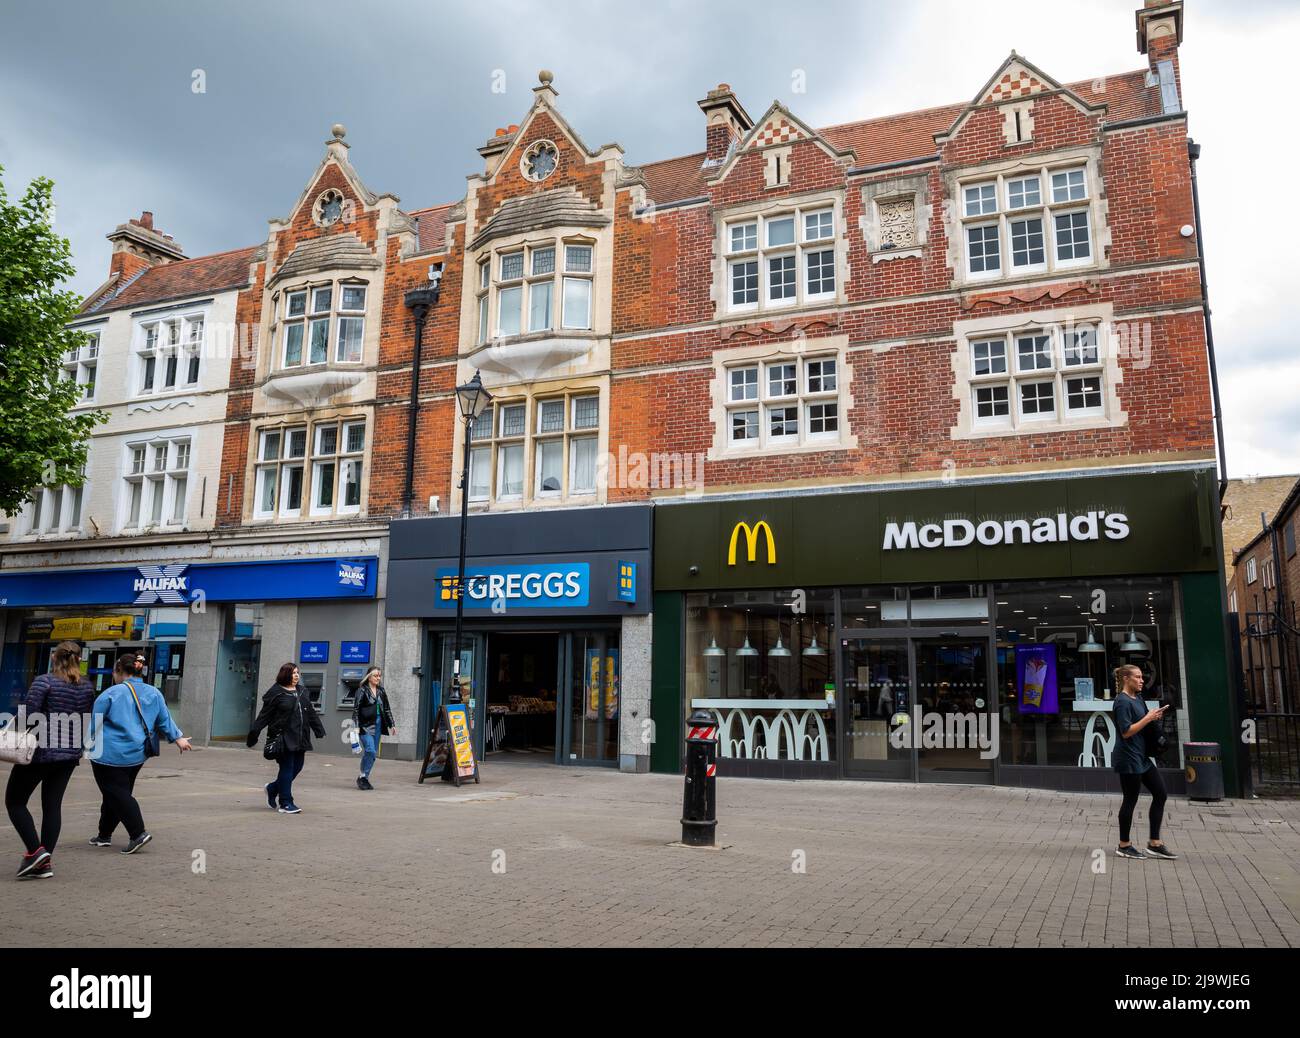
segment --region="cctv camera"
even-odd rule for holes
[[[431,284],[435,286],[439,284],[442,277],[443,270],[441,264],[434,264],[430,266],[428,273],[428,279]]]

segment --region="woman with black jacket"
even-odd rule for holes
[[[275,756],[279,767],[277,778],[264,787],[270,808],[288,814],[301,813],[294,801],[292,791],[293,782],[304,766],[306,752],[312,749],[311,734],[324,739],[326,732],[311,702],[309,692],[299,684],[300,674],[298,667],[290,662],[282,665],[277,675],[276,682],[263,696],[263,707],[247,737],[248,747],[256,745],[259,734],[264,728],[268,730],[268,744],[278,741],[278,751]]]
[[[386,692],[381,683],[382,673],[380,668],[371,666],[367,671],[356,694],[352,719],[359,733],[362,751],[357,787],[362,790],[373,790],[369,775],[379,753],[381,737],[392,733],[395,729],[393,717]]]
[[[51,672],[38,676],[19,704],[30,725],[42,716],[45,720],[43,741],[27,765],[15,764],[9,774],[4,801],[10,819],[26,847],[17,875],[19,879],[52,878],[52,855],[61,832],[61,807],[67,785],[83,754],[83,725],[95,701],[95,689],[81,672],[81,645],[65,640],[54,649]],[[41,789],[42,818],[39,834],[27,805],[38,785]]]

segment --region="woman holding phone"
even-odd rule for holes
[[[1178,857],[1166,847],[1159,834],[1167,795],[1159,771],[1146,754],[1144,728],[1163,719],[1167,706],[1148,709],[1141,695],[1145,679],[1137,666],[1127,664],[1115,669],[1114,676],[1117,693],[1114,709],[1114,722],[1119,736],[1112,757],[1113,767],[1119,775],[1123,791],[1123,800],[1119,815],[1120,839],[1116,854],[1122,858],[1142,860],[1149,856],[1171,860]],[[1133,814],[1143,785],[1150,792],[1152,799],[1149,815],[1149,839],[1145,853],[1130,843],[1130,831]]]

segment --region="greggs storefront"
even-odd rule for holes
[[[1109,763],[1116,743],[1113,670],[1130,662],[1144,670],[1146,700],[1174,705],[1167,729],[1171,749],[1160,763],[1172,791],[1183,789],[1181,747],[1188,739],[1218,741],[1225,752],[1225,782],[1234,784],[1234,717],[1228,683],[1216,483],[1213,470],[1164,470],[1119,475],[974,482],[915,489],[797,494],[663,505],[655,508],[653,674],[654,770],[679,770],[684,719],[699,708],[712,714],[720,728],[719,774],[1005,784],[1100,792],[1119,788]]]

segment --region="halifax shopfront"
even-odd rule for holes
[[[651,507],[631,505],[474,515],[468,521],[465,601],[460,673],[468,680],[475,751],[481,757],[499,754],[518,760],[612,766],[631,771],[648,771],[650,739],[642,734],[649,709]],[[460,524],[455,516],[393,521],[391,525],[386,600],[389,645],[395,659],[405,651],[421,681],[418,728],[423,741],[451,684]]]
[[[295,660],[332,736],[317,747],[327,752],[348,753],[343,727],[351,712],[350,696],[375,646],[376,656],[382,651],[382,623],[377,599],[379,559],[372,556],[217,562],[167,562],[137,566],[35,571],[0,574],[0,631],[3,635],[4,706],[13,703],[37,674],[48,672],[52,647],[66,638],[84,644],[83,667],[98,691],[110,685],[115,656],[129,650],[145,655],[147,678],[162,690],[183,729],[201,743],[230,741],[241,745],[280,663]]]
[[[1166,730],[1174,749],[1161,763],[1172,791],[1183,789],[1181,747],[1189,739],[1216,741],[1225,749],[1225,780],[1232,788],[1235,750],[1223,618],[1217,502],[1213,472],[1189,469],[859,492],[815,493],[667,505],[655,508],[653,770],[678,770],[683,722],[694,710],[707,710],[719,724],[719,774],[989,783],[1101,792],[1119,787],[1109,765],[1116,738],[1112,669],[1131,662],[1144,671],[1146,700],[1174,705]]]

